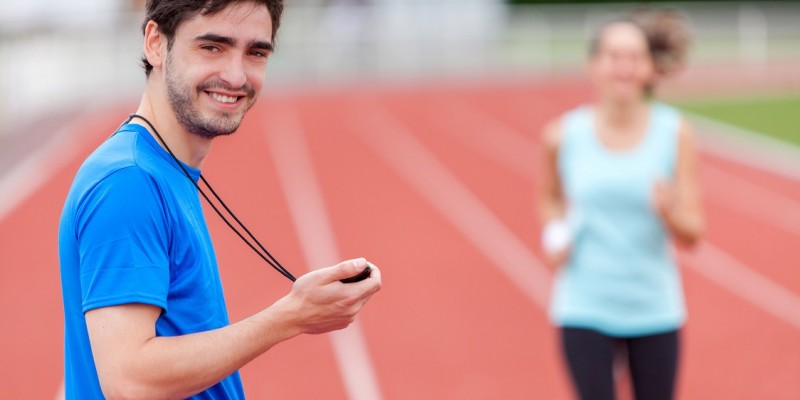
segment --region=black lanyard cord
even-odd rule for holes
[[[146,118],[137,114],[131,114],[125,124],[136,118],[140,119],[145,122],[164,146],[188,179],[189,179],[206,201],[232,231],[266,262],[273,268],[287,278],[293,282],[297,279],[284,267],[277,260],[256,238],[226,204],[216,192],[208,181],[201,174],[200,179],[208,188],[212,194],[225,210],[246,233],[251,238],[255,245],[242,234],[226,217],[212,201],[195,180],[191,176],[185,167],[175,155],[166,143],[152,123]]]

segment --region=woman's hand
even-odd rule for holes
[[[545,260],[549,267],[553,269],[559,268],[565,264],[569,260],[571,253],[571,248],[572,247],[568,246],[562,249],[553,252],[545,251]]]
[[[672,216],[672,212],[675,206],[676,200],[676,195],[674,185],[668,182],[661,180],[657,180],[653,186],[652,201],[654,209],[667,226],[673,225]]]

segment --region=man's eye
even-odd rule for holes
[[[252,51],[249,53],[253,56],[259,57],[261,58],[265,58],[269,55],[265,52],[261,51]]]
[[[216,53],[220,51],[220,49],[216,46],[208,45],[200,47],[204,50],[206,50],[210,52]]]

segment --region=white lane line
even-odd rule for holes
[[[738,213],[757,219],[796,235],[800,235],[800,201],[766,189],[745,179],[708,164],[701,166],[701,174],[707,184],[712,184],[717,188],[724,188],[724,190],[704,190],[704,195],[715,202]]]
[[[458,99],[451,97],[448,101],[437,104],[437,108],[449,111],[444,115],[458,115],[463,117],[447,122],[456,125],[452,136],[484,154],[491,160],[526,179],[536,180],[535,166],[539,159],[538,144],[532,139]],[[725,190],[705,190],[706,195],[715,202],[738,213],[757,219],[796,235],[800,233],[800,202],[777,192],[761,187],[724,170],[706,164],[702,166],[701,171],[707,183],[716,186],[724,186]],[[754,160],[754,147],[778,155],[775,140],[759,138],[755,133],[735,133],[737,140],[725,139],[719,134],[713,135],[713,146],[709,145],[707,132],[701,131],[704,144],[702,151],[717,155],[723,154],[727,157],[731,157],[730,148],[737,147],[737,156],[749,160],[744,164],[763,170],[768,165],[767,171],[785,176],[790,169],[787,165],[788,156],[780,158],[785,161],[762,162]],[[797,168],[795,172],[796,177],[800,180],[800,152],[787,145],[784,153],[795,155]],[[715,129],[737,129],[719,124],[714,125]],[[712,123],[706,119],[702,119],[704,126]],[[742,161],[737,158],[733,161]]]
[[[289,206],[290,213],[305,257],[309,266],[319,266],[332,265],[340,261],[340,257],[331,223],[324,202],[324,197],[313,168],[312,160],[298,116],[286,106],[280,114],[272,112],[266,136],[269,149],[276,167],[278,176]],[[382,395],[360,325],[356,322],[345,330],[332,332],[330,336],[338,366],[349,400],[380,400]]]
[[[703,151],[752,168],[764,171],[796,181],[800,181],[800,148],[790,143],[771,138],[767,135],[762,134],[695,114],[686,115],[697,127],[698,145]],[[800,201],[766,189],[730,173],[709,165],[704,165],[701,172],[707,177],[706,181],[727,186],[725,191],[706,191],[707,195],[723,205],[735,211],[770,223],[796,235],[800,235]],[[753,204],[770,204],[770,207],[757,207]]]
[[[536,180],[535,169],[539,159],[538,144],[530,137],[513,129],[485,113],[451,96],[448,100],[437,104],[436,109],[446,110],[442,115],[460,115],[458,119],[452,119],[447,122],[453,129],[442,131],[451,133],[452,137],[484,155],[488,159],[525,179]],[[716,167],[706,164],[700,169],[705,182],[716,187],[723,186],[726,190],[709,190],[703,191],[710,200],[733,211],[756,219],[795,235],[800,235],[800,201],[760,186]],[[735,161],[742,162],[748,166],[785,176],[793,177],[787,171],[794,171],[794,177],[800,180],[800,152],[787,144],[782,152],[774,149],[779,146],[775,140],[760,138],[754,133],[735,133],[732,139],[724,139],[725,135],[713,134],[713,140],[709,142],[709,134],[701,130],[702,151],[731,158],[731,148],[737,148]],[[771,162],[762,161],[768,154],[754,159],[758,153],[754,148],[772,154],[787,153]],[[716,124],[715,129],[738,129],[726,125]],[[788,164],[792,158],[798,168],[792,169]],[[711,124],[710,120],[702,119],[704,126]]]
[[[687,260],[690,267],[702,276],[755,305],[777,318],[786,322],[796,328],[800,330],[800,297],[758,273],[748,266],[723,250],[709,243],[704,243],[694,252],[685,254]]]
[[[698,143],[702,150],[716,155],[760,170],[764,170],[800,182],[800,147],[791,143],[771,138],[770,136],[728,124],[692,113],[686,113],[688,119],[697,127]]]
[[[445,126],[440,131],[451,136],[486,157],[491,161],[526,179],[534,179],[537,167],[540,160],[539,147],[535,141],[525,135],[518,132],[496,119],[474,109],[462,101],[452,96],[436,103],[433,109],[437,110],[437,119],[443,121],[440,115],[456,115],[460,118],[452,118],[440,123]]]
[[[759,273],[756,269],[742,262],[705,240],[697,254],[686,253],[690,262],[688,267],[708,279],[770,314],[794,326],[800,321],[800,299],[792,292]],[[733,206],[740,205],[751,213],[771,207],[785,207],[792,208],[800,206],[791,200],[756,186],[729,173],[712,169],[716,174],[711,181],[740,186],[733,196],[728,189],[724,197],[733,197],[741,196],[750,204],[731,198]],[[472,118],[481,112],[466,108],[464,114],[459,114],[461,124],[472,129],[481,130],[489,137],[498,124],[481,125],[481,118]],[[518,153],[509,151],[492,155],[491,159],[504,159],[513,157]],[[520,169],[515,169],[520,176],[530,179],[535,177]],[[501,146],[485,147],[485,151],[500,151]],[[519,161],[507,164],[507,166],[520,165]],[[506,129],[506,134],[515,131]],[[486,114],[483,118],[492,118]],[[762,207],[753,206],[760,203]],[[525,136],[517,132],[520,137]]]
[[[541,308],[546,309],[549,299],[550,273],[524,242],[502,223],[500,219],[444,165],[397,120],[373,101],[362,100],[348,117],[353,126],[353,131],[391,168],[448,220],[527,297]]]
[[[0,224],[13,212],[45,184],[66,164],[74,159],[80,152],[84,144],[80,139],[87,136],[83,133],[78,131],[77,126],[81,117],[76,116],[54,133],[48,141],[25,158],[0,175]],[[55,400],[63,400],[65,396],[64,382],[62,378],[55,396]],[[97,111],[97,106],[90,106],[89,111]]]
[[[65,398],[65,384],[63,378],[58,389],[54,398],[56,400],[64,400]]]
[[[33,152],[27,157],[0,175],[0,223],[21,205],[34,193],[45,184],[67,163],[73,160],[80,151],[84,144],[79,140],[82,136],[76,134],[77,118],[65,124],[43,145]]]
[[[449,107],[450,115],[463,116],[449,124],[454,127],[452,136],[485,155],[487,159],[495,162],[521,177],[536,182],[536,176],[534,172],[540,146],[532,139],[457,99],[453,99],[450,105],[437,105],[437,109]],[[714,166],[705,164],[701,167],[701,173],[708,190],[704,190],[705,195],[716,204],[783,230],[794,235],[800,235],[800,201],[760,186]],[[723,186],[725,190],[713,190]],[[713,152],[710,148],[702,151]],[[498,143],[489,145],[492,140]]]

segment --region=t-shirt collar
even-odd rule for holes
[[[175,161],[171,155],[167,152],[165,148],[160,145],[155,137],[143,126],[136,123],[129,123],[122,126],[119,130],[132,130],[141,135],[157,152],[169,162],[174,165]],[[186,169],[189,174],[195,181],[199,180],[201,174],[201,170],[193,167],[179,160],[176,160]]]

